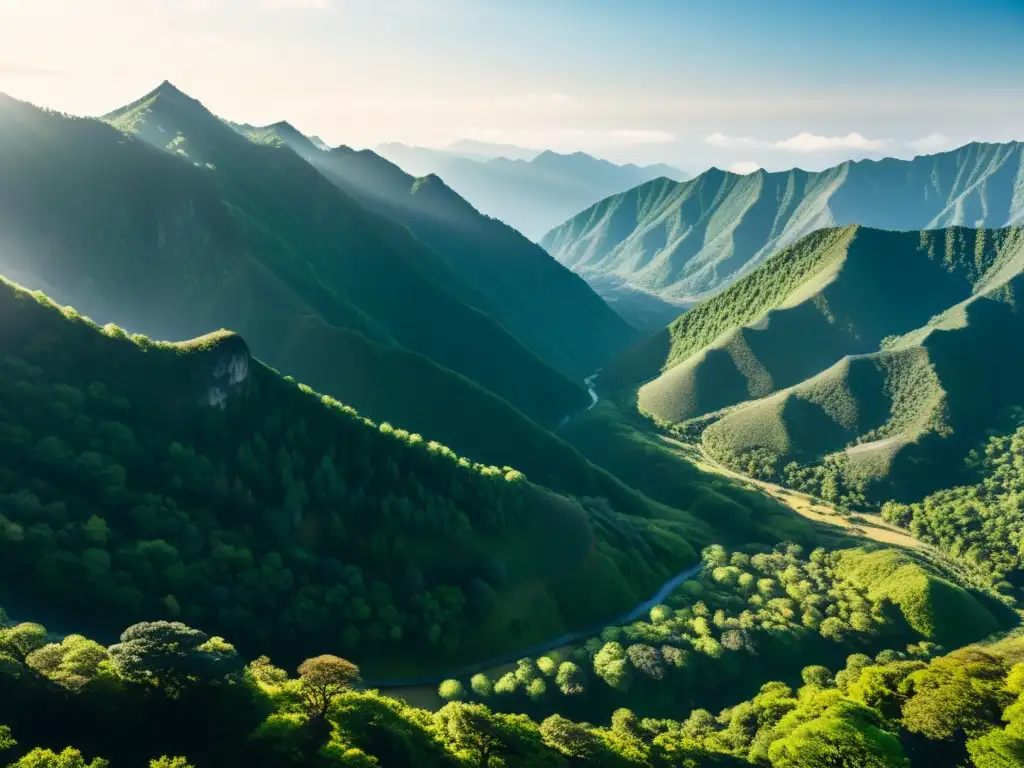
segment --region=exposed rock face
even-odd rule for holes
[[[227,335],[202,354],[201,361],[197,361],[200,367],[202,384],[201,399],[203,404],[213,407],[224,408],[229,398],[241,389],[248,380],[250,371],[250,353],[244,340],[238,335]]]

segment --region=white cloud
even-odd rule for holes
[[[627,129],[617,129],[609,132],[609,135],[613,138],[628,144],[665,144],[674,142],[677,138],[675,134],[663,130]]]
[[[924,153],[932,153],[941,151],[950,147],[951,143],[946,137],[939,133],[932,133],[917,140],[908,142],[908,146],[915,150]]]
[[[790,138],[776,143],[778,147],[801,153],[815,153],[848,149],[879,151],[883,149],[892,142],[888,139],[869,139],[856,132],[852,132],[844,136],[829,137],[803,132]]]
[[[802,132],[789,138],[773,142],[754,138],[729,136],[716,132],[704,138],[705,143],[721,148],[767,149],[771,148],[782,149],[793,152],[809,154],[847,150],[878,151],[883,150],[892,143],[890,139],[869,139],[854,131],[844,136],[826,136],[813,134],[809,132]]]
[[[731,164],[727,170],[733,173],[741,175],[747,175],[760,170],[761,166],[752,161],[738,161]]]
[[[513,130],[473,127],[465,134],[464,138],[495,143],[506,143],[529,147],[540,147],[554,149],[558,151],[573,151],[577,149],[588,151],[611,147],[667,144],[676,141],[677,137],[667,131],[646,129],[549,129],[531,129]]]
[[[725,135],[719,132],[715,132],[704,139],[705,143],[722,148],[770,146],[770,142],[766,142],[747,137],[733,137]]]

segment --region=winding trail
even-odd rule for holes
[[[847,516],[842,515],[829,505],[805,493],[751,477],[726,467],[707,455],[699,445],[689,444],[660,433],[659,438],[684,458],[702,470],[724,476],[744,484],[754,486],[773,499],[787,506],[799,515],[812,521],[840,529],[845,533],[881,543],[915,549],[932,549],[927,545],[914,538],[902,529],[886,521],[879,514],[865,513]]]
[[[521,650],[458,668],[449,670],[442,674],[437,673],[416,677],[365,680],[363,684],[365,688],[406,688],[437,685],[446,679],[466,677],[492,668],[512,663],[522,658],[535,656],[582,639],[593,637],[606,627],[632,623],[648,613],[654,607],[660,604],[684,582],[696,576],[702,569],[703,565],[699,563],[680,572],[664,583],[654,595],[623,615],[591,626],[555,637]]]

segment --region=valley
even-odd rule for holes
[[[1022,18],[1002,3],[946,8],[738,3],[732,10],[671,4],[344,3],[339,0],[271,0],[254,4],[0,2],[0,590],[0,767],[40,768],[1024,768],[1024,149],[1017,59]]]
[[[898,527],[875,515],[844,515],[827,503],[808,494],[793,490],[780,485],[744,475],[721,464],[701,449],[700,445],[684,443],[667,435],[661,435],[661,439],[701,470],[721,475],[763,491],[766,495],[787,506],[797,514],[811,521],[840,529],[844,533],[864,538],[882,544],[916,549],[924,546],[922,542],[906,534]]]

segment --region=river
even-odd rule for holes
[[[591,399],[591,403],[586,410],[590,410],[599,402],[599,397],[595,389],[596,381],[602,369],[597,369],[599,370],[584,379]]]
[[[527,648],[447,671],[442,674],[434,673],[418,677],[366,680],[362,685],[367,688],[398,688],[437,685],[446,679],[466,677],[491,668],[514,662],[521,658],[536,656],[555,648],[598,635],[604,627],[629,624],[648,614],[653,607],[660,604],[684,582],[696,576],[703,567],[699,563],[680,572],[664,583],[654,595],[623,615],[588,627],[551,638]],[[29,615],[49,628],[49,642],[59,642],[65,635],[75,632],[61,622],[58,614],[36,609],[24,610],[27,606],[17,605],[14,614],[23,617]],[[97,631],[87,632],[90,638],[108,644],[118,641],[108,633]],[[77,631],[82,633],[82,628],[78,626]]]
[[[536,656],[553,649],[581,640],[597,636],[605,627],[629,624],[648,614],[653,607],[660,604],[684,582],[696,576],[702,570],[702,564],[698,563],[673,576],[650,598],[634,607],[631,611],[619,617],[549,639],[530,647],[448,671],[443,674],[433,673],[418,677],[367,680],[362,684],[367,688],[400,688],[433,685],[438,685],[445,679],[466,677],[488,669],[512,663],[522,658]]]

